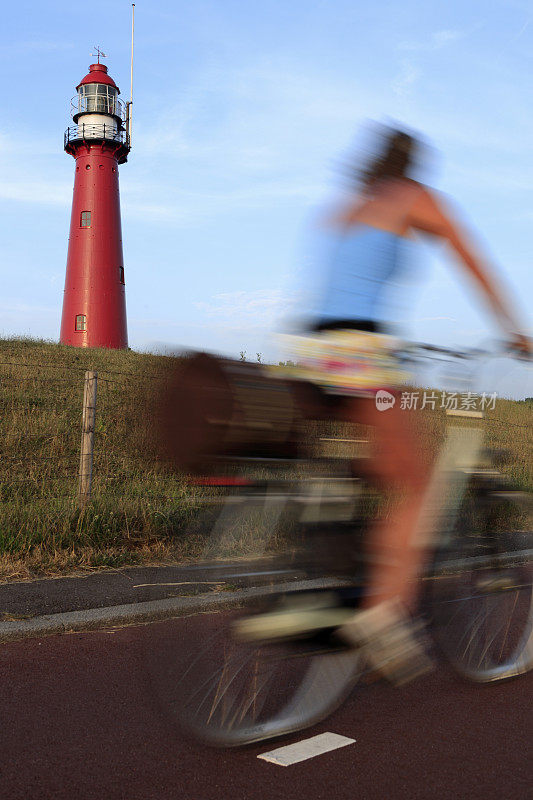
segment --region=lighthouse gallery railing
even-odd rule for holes
[[[93,140],[111,140],[125,145],[129,148],[129,137],[126,130],[122,129],[118,129],[116,124],[93,124],[83,123],[81,124],[68,127],[65,132],[64,137],[64,145],[67,146],[70,142]]]

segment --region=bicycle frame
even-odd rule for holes
[[[477,539],[478,526],[465,532],[466,548],[456,548],[461,509],[471,478],[497,476],[499,471],[481,465],[483,440],[482,412],[447,411],[452,420],[428,482],[417,527],[415,546],[435,554],[424,575],[428,592],[421,606],[422,615],[432,623],[432,630],[441,649],[458,673],[470,680],[487,683],[527,672],[533,665],[533,596],[528,565],[522,586],[523,569],[519,560],[516,570],[506,568],[516,555],[526,556],[529,565],[533,552],[502,552],[491,544],[480,558],[467,540],[471,533]],[[329,572],[318,556],[321,579],[267,587],[261,597],[268,614],[275,616],[289,591],[297,593],[296,606],[309,593],[312,603],[320,591],[331,592],[335,619],[319,629],[316,641],[311,634],[303,648],[299,636],[271,643],[268,637],[243,641],[235,632],[234,620],[228,619],[226,628],[216,621],[215,639],[198,656],[206,656],[207,679],[195,660],[183,677],[184,703],[176,706],[176,712],[194,734],[213,745],[236,746],[291,733],[319,722],[342,702],[366,667],[359,650],[342,647],[333,633],[340,620],[357,608],[362,593],[354,574],[345,579],[322,579]],[[351,452],[334,459],[325,452],[329,439],[323,439],[324,452],[316,458],[294,462],[273,459],[270,463],[297,466],[296,475],[270,477],[256,483],[244,480],[239,493],[226,498],[209,544],[210,555],[221,555],[228,529],[242,533],[242,519],[251,508],[251,529],[256,536],[260,554],[264,554],[287,504],[297,508],[297,525],[316,525],[320,537],[342,526],[349,536],[355,529],[364,489],[364,471],[354,474]],[[258,692],[270,693],[270,671],[281,665],[281,683],[286,688],[288,662],[306,665],[278,710],[274,705],[263,717],[254,713]],[[474,509],[486,510],[479,497],[505,495],[494,481],[475,480]],[[213,647],[220,628],[220,667],[213,671]],[[244,620],[264,613],[255,606],[244,610]],[[200,688],[193,691],[187,681],[199,678]],[[265,466],[269,459],[256,459],[255,465]],[[254,529],[256,509],[262,520]],[[488,529],[480,528],[482,542]],[[228,713],[221,698],[227,698]]]
[[[484,433],[482,427],[468,428],[464,426],[453,425],[448,427],[446,439],[437,459],[425,495],[415,540],[418,547],[434,547],[438,544],[448,544],[466,489],[468,478],[475,472],[479,471],[479,459]],[[483,418],[483,412],[447,412],[448,416],[470,418],[474,415],[478,418]]]

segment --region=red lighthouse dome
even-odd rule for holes
[[[74,124],[65,131],[64,149],[75,158],[75,174],[60,341],[65,344],[90,347],[127,348],[127,332],[125,294],[125,277],[122,249],[118,165],[126,162],[130,144],[123,104],[119,98],[119,89],[103,64],[91,64],[88,73],[76,87],[77,93],[71,102],[71,111]]]
[[[76,88],[77,92],[79,90],[80,86],[92,83],[99,83],[108,85],[113,87],[120,93],[118,87],[112,78],[107,74],[108,70],[106,65],[98,63],[89,66],[89,72],[80,82]]]

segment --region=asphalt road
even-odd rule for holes
[[[148,567],[132,567],[114,571],[106,570],[84,576],[49,578],[37,580],[0,583],[0,619],[32,618],[38,616],[151,601],[180,596],[206,594],[218,587],[244,587],[298,577],[298,572],[286,568],[275,559],[243,560],[232,562],[198,563],[186,565]]]
[[[222,800],[271,800],[275,798],[394,800],[422,798],[485,800],[531,798],[533,722],[532,697],[533,675],[499,685],[479,686],[462,682],[445,668],[400,690],[380,683],[357,687],[345,705],[324,723],[277,743],[268,742],[238,750],[211,750],[185,738],[158,706],[146,662],[146,645],[157,653],[157,647],[196,625],[200,637],[207,618],[201,615],[134,628],[71,634],[4,644],[0,650],[0,702],[2,724],[0,732],[0,797],[4,800],[136,800]],[[259,753],[327,730],[357,739],[355,744],[289,767],[282,767],[257,759]]]

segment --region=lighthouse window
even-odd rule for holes
[[[119,268],[119,279],[121,284],[123,284],[125,283],[124,276],[124,268],[125,267],[121,266]]]
[[[86,315],[78,315],[76,316],[75,325],[75,330],[78,331],[86,331]]]
[[[91,212],[89,211],[83,211],[81,212],[80,223],[80,227],[84,228],[88,228],[91,227]]]
[[[117,90],[113,87],[105,84],[93,83],[81,85],[79,88],[78,107],[79,112],[95,112],[113,114],[117,113],[116,106]]]

